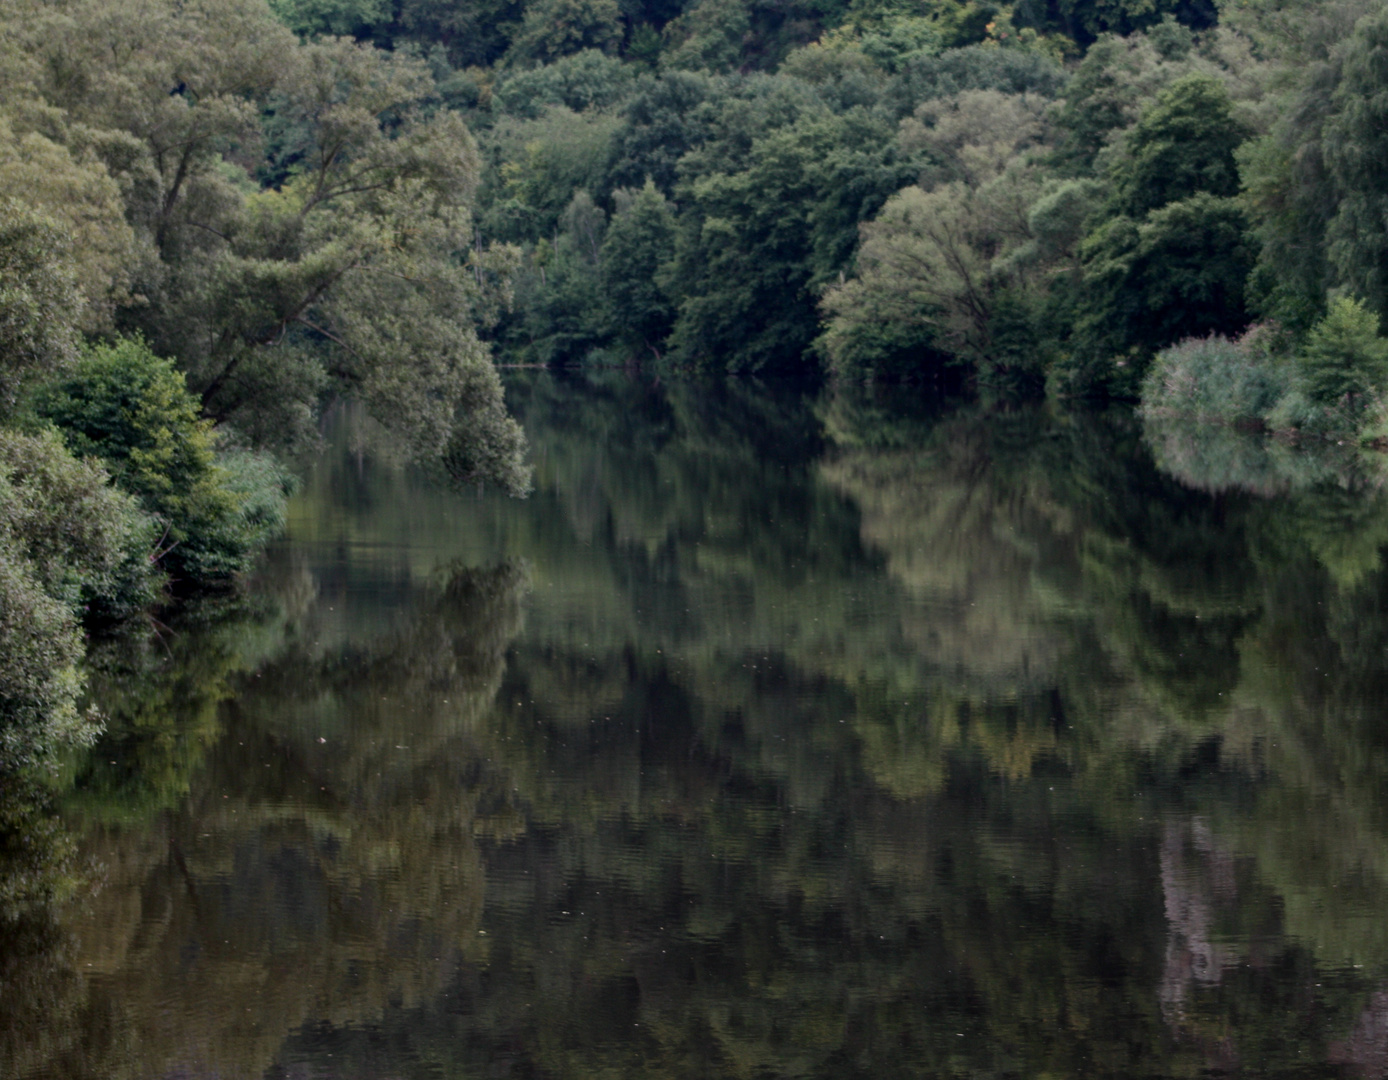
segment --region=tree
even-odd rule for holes
[[[547,364],[563,364],[582,360],[588,351],[606,339],[609,319],[608,300],[602,292],[602,255],[607,216],[584,189],[577,190],[572,197],[552,242],[540,241],[517,280],[515,304],[519,317],[506,326],[504,331],[528,362]]]
[[[98,730],[95,716],[77,709],[83,683],[78,667],[85,650],[78,619],[89,604],[104,614],[124,615],[151,601],[159,580],[149,560],[154,539],[150,520],[136,508],[132,499],[111,487],[108,475],[97,462],[76,460],[53,432],[31,436],[0,429],[0,772],[43,759],[71,745],[92,741]]]
[[[540,67],[507,73],[494,91],[494,101],[510,115],[532,119],[538,118],[547,106],[563,106],[576,112],[608,108],[619,102],[630,92],[636,73],[631,66],[597,49],[589,48],[557,59]]]
[[[1084,267],[1084,309],[1079,330],[1090,343],[1118,355],[1135,349],[1146,355],[1184,338],[1216,333],[1234,335],[1246,326],[1245,283],[1253,263],[1253,252],[1247,240],[1247,219],[1237,200],[1202,193],[1153,211],[1140,223],[1124,216],[1111,218],[1086,238],[1080,249]]]
[[[323,34],[342,36],[360,36],[378,24],[389,22],[392,12],[387,0],[270,0],[270,8],[284,24],[299,35],[308,36]]]
[[[1107,33],[1126,35],[1173,18],[1183,25],[1198,30],[1213,27],[1219,19],[1220,8],[1216,0],[1046,0],[1042,3],[1024,3],[1018,6],[1017,20],[1020,24],[1062,33],[1084,46],[1091,44],[1099,35]]]
[[[76,151],[36,131],[18,131],[7,118],[0,116],[0,188],[12,199],[54,222],[63,237],[55,243],[54,255],[60,255],[81,296],[82,305],[77,317],[80,328],[89,332],[109,329],[115,305],[129,301],[128,288],[137,254],[134,232],[127,223],[120,188],[90,145]]]
[[[5,27],[6,36],[37,52],[35,91],[74,126],[101,133],[90,140],[125,193],[127,218],[152,257],[139,260],[131,287],[148,301],[119,312],[118,327],[143,333],[157,353],[177,358],[207,414],[260,442],[282,445],[310,435],[312,414],[326,384],[360,394],[380,420],[401,430],[421,456],[435,455],[475,429],[501,435],[505,404],[477,327],[495,314],[514,253],[476,250],[470,212],[480,170],[475,144],[458,115],[429,107],[435,87],[424,63],[340,39],[299,45],[258,0],[96,3],[78,0],[55,23],[35,14]],[[490,479],[518,491],[526,485],[518,428],[504,440],[516,450]],[[271,108],[279,135],[264,169],[276,186],[257,191],[261,123]]]
[[[640,190],[619,189],[614,198],[616,209],[602,246],[603,284],[617,338],[630,350],[648,351],[658,357],[672,324],[674,312],[670,299],[658,283],[661,269],[673,253],[675,221],[674,212],[664,196],[649,179]]]
[[[46,757],[67,746],[92,741],[98,729],[94,718],[78,712],[77,701],[82,685],[77,668],[83,654],[83,641],[73,613],[43,590],[31,566],[15,549],[8,537],[0,538],[0,766],[7,771]],[[0,500],[6,494],[0,487]]]
[[[1239,191],[1239,174],[1233,153],[1249,132],[1233,119],[1231,97],[1222,82],[1210,76],[1194,74],[1181,78],[1160,93],[1125,137],[1122,154],[1110,168],[1116,210],[1137,218],[1157,208],[1202,192],[1227,199]]]
[[[237,491],[231,476],[217,462],[211,423],[199,417],[199,404],[170,360],[159,359],[140,341],[125,340],[90,350],[69,377],[42,389],[35,398],[35,412],[58,428],[73,453],[105,462],[118,486],[136,497],[164,532],[158,539],[161,563],[179,577],[198,583],[215,582],[245,570],[268,538],[283,523],[286,480],[281,472],[262,478],[272,496],[268,502],[251,491]]]
[[[104,618],[124,617],[152,603],[163,578],[154,560],[158,538],[156,523],[130,494],[112,486],[112,477],[97,457],[77,459],[55,432],[45,430],[33,436],[0,430],[0,473],[4,478],[6,496],[0,528],[28,562],[45,592],[76,614],[94,614]]]
[[[649,177],[666,196],[673,194],[677,179],[677,163],[687,152],[702,141],[708,130],[711,118],[705,104],[724,90],[723,80],[695,72],[671,71],[660,75],[643,77],[625,106],[621,124],[615,132],[607,171],[610,183],[618,187],[638,187]]]
[[[1388,11],[1381,10],[1362,19],[1343,48],[1340,77],[1332,98],[1333,112],[1325,122],[1324,149],[1326,163],[1339,191],[1339,205],[1326,231],[1329,259],[1339,281],[1363,297],[1378,315],[1388,314],[1388,186],[1388,48]]]
[[[613,51],[622,37],[621,11],[616,0],[534,0],[526,8],[523,22],[507,53],[507,60],[512,64],[544,63],[587,49]]]
[[[1035,94],[1049,99],[1058,96],[1066,84],[1067,72],[1055,59],[1037,52],[979,44],[945,51],[937,55],[929,50],[922,50],[903,58],[899,70],[883,90],[882,103],[897,117],[909,116],[921,103],[970,90],[995,90],[1008,94]]]
[[[1379,336],[1379,316],[1361,301],[1342,297],[1331,302],[1325,317],[1314,326],[1298,359],[1306,377],[1308,395],[1317,403],[1331,405],[1344,402],[1352,409],[1363,409],[1368,397],[1388,389],[1388,342]]]
[[[592,110],[579,114],[561,105],[543,108],[534,120],[506,117],[495,124],[487,140],[488,156],[498,163],[486,178],[479,224],[485,235],[513,242],[533,242],[553,236],[576,191],[598,192],[609,159],[614,135],[620,124],[618,117]]]
[[[739,66],[751,29],[749,6],[741,0],[696,0],[679,16],[666,25],[663,35],[667,42],[661,58],[663,67],[671,71],[701,71],[719,73],[735,69]]]
[[[83,307],[81,293],[64,257],[69,241],[55,222],[9,199],[0,202],[0,418],[13,412],[23,390],[35,380],[53,377],[72,363],[76,356],[77,329]]]
[[[399,28],[405,36],[420,42],[442,45],[450,62],[457,67],[493,64],[504,55],[523,18],[525,6],[520,0],[398,0]]]
[[[907,154],[920,154],[926,158],[922,186],[927,188],[938,182],[959,181],[974,189],[998,176],[1010,161],[1025,151],[1041,148],[1049,139],[1045,113],[1048,102],[1039,96],[1024,94],[1005,94],[995,89],[965,91],[922,104],[911,117],[901,121],[899,140]]]
[[[958,359],[984,368],[1001,359],[994,340],[993,318],[1000,295],[1015,279],[1004,255],[1031,240],[1027,209],[1034,194],[1035,176],[1019,165],[976,190],[956,181],[927,192],[913,185],[893,196],[873,222],[864,226],[856,278],[828,290],[822,304],[828,320],[823,345],[836,367],[849,365],[855,344],[870,327],[915,328],[922,346],[927,341]]]
[[[680,209],[674,257],[666,267],[662,284],[679,305],[670,341],[672,353],[686,362],[744,370],[801,370],[814,335],[816,293],[831,282],[850,259],[859,223],[876,212],[888,196],[917,173],[885,118],[857,111],[835,116],[798,81],[760,77],[739,88],[743,94],[718,102],[715,136],[684,158],[676,196]]]

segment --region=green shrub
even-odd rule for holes
[[[1291,364],[1260,345],[1263,338],[1252,333],[1236,340],[1217,335],[1186,340],[1159,352],[1142,382],[1140,412],[1147,417],[1178,417],[1219,420],[1229,423],[1261,423],[1280,401],[1297,388],[1297,373]]]
[[[155,356],[142,341],[127,339],[89,349],[69,377],[38,392],[34,412],[55,425],[74,454],[101,458],[120,487],[134,496],[160,524],[159,560],[176,579],[196,584],[221,582],[247,569],[271,531],[281,523],[289,487],[287,476],[267,458],[245,452],[218,455],[210,422],[200,418],[198,403],[171,362]]]
[[[151,563],[155,523],[132,497],[113,488],[104,469],[96,461],[75,459],[52,430],[29,436],[0,429],[0,772],[49,757],[56,751],[94,738],[97,725],[76,706],[83,686],[79,666],[85,649],[78,615],[95,607],[107,614],[124,615],[153,600],[160,579]]]
[[[70,608],[46,592],[32,563],[14,537],[0,534],[0,770],[6,771],[33,762],[66,745],[88,741],[87,735],[96,733],[94,725],[84,723],[76,705],[82,684],[77,669],[84,650],[79,625]]]
[[[52,430],[32,437],[0,429],[0,529],[29,562],[46,593],[75,613],[81,609],[100,619],[124,618],[155,601],[163,579],[152,562],[157,536],[156,523],[131,496],[112,487],[106,470],[96,461],[75,459]]]
[[[283,529],[287,514],[287,499],[294,486],[294,478],[271,454],[242,448],[229,448],[217,451],[215,461],[222,489],[233,497],[234,507],[230,513],[206,523],[206,528],[190,555],[198,561],[190,567],[190,575],[201,582],[226,578],[245,572],[265,545]]]

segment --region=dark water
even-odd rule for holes
[[[535,376],[511,387],[533,444],[537,492],[524,503],[463,491],[394,465],[390,444],[356,415],[337,415],[326,453],[295,503],[291,530],[246,599],[212,604],[97,651],[92,688],[111,720],[106,739],[51,782],[53,816],[12,787],[0,805],[0,1076],[30,1078],[854,1077],[1385,1076],[1388,1057],[1388,504],[1373,463],[1197,431],[1143,432],[1131,419],[1035,411],[918,416],[862,395]]]

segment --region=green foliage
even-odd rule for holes
[[[544,63],[588,49],[610,51],[616,47],[622,36],[621,13],[617,0],[536,0],[526,7],[523,22],[507,53],[508,62],[515,64],[537,62]]]
[[[928,36],[917,31],[912,36],[921,35],[923,45],[928,42],[939,48],[963,47],[981,42],[987,35],[989,25],[999,14],[995,6],[974,0],[928,0],[922,3],[902,3],[898,0],[850,0],[845,23],[860,31],[884,30],[889,33],[902,30],[902,17],[917,20],[930,28]]]
[[[973,45],[932,55],[926,52],[914,54],[903,60],[898,73],[885,89],[884,100],[898,116],[909,115],[920,103],[971,90],[994,90],[1009,94],[1035,94],[1045,98],[1057,97],[1068,82],[1065,69],[1053,58],[1037,52],[999,48],[987,45]]]
[[[523,18],[525,5],[517,0],[398,0],[397,40],[441,45],[450,63],[460,68],[496,63],[504,55]]]
[[[604,293],[611,306],[611,317],[617,338],[631,351],[648,351],[657,355],[673,323],[673,304],[658,283],[661,268],[671,257],[674,249],[675,215],[669,202],[649,179],[640,190],[619,189],[614,195],[616,209],[603,242],[601,253]]]
[[[676,196],[682,208],[673,261],[665,268],[662,285],[678,302],[678,313],[670,341],[671,353],[683,362],[739,370],[801,370],[814,332],[815,290],[833,280],[851,253],[859,224],[914,172],[892,139],[892,130],[878,118],[852,113],[838,117],[807,96],[802,86],[751,82],[747,98],[723,102],[719,136],[685,158],[682,184]]]
[[[122,619],[152,604],[163,581],[153,561],[159,536],[157,523],[132,496],[112,487],[110,474],[95,458],[76,459],[56,432],[48,430],[31,437],[0,429],[0,471],[5,481],[4,532],[27,560],[46,593],[75,612],[83,611],[94,620]]]
[[[1138,217],[1160,207],[1203,193],[1227,198],[1239,192],[1239,178],[1233,152],[1248,134],[1231,116],[1231,99],[1223,83],[1209,76],[1193,75],[1180,79],[1161,92],[1126,136],[1122,155],[1109,168],[1117,211]]]
[[[54,376],[75,359],[76,331],[82,303],[74,280],[63,258],[67,239],[53,222],[8,199],[0,205],[0,357],[0,416],[11,415],[25,387],[34,381]]]
[[[1257,347],[1257,335],[1253,332],[1236,341],[1220,336],[1188,339],[1158,352],[1142,383],[1140,412],[1146,417],[1216,420],[1226,423],[1261,424],[1287,393],[1299,388],[1294,366],[1286,359],[1273,357]]]
[[[881,354],[884,361],[912,341],[888,337],[897,328],[913,328],[920,346],[928,343],[980,368],[1008,365],[994,338],[993,318],[997,301],[1013,275],[995,269],[1006,251],[1028,241],[1025,208],[1033,191],[1034,178],[1021,169],[1003,173],[975,190],[958,181],[927,192],[913,186],[894,195],[877,219],[865,227],[857,278],[829,290],[822,304],[830,322],[822,344],[837,371],[878,366],[859,358],[865,343],[876,338],[891,351]]]
[[[109,330],[115,305],[131,301],[128,290],[137,256],[134,232],[126,222],[121,190],[92,146],[82,136],[64,141],[52,125],[19,112],[11,117],[0,111],[0,187],[10,201],[1,211],[11,274],[55,273],[73,280],[42,285],[32,278],[30,302],[48,309],[42,318],[54,320],[48,332],[56,341],[62,327],[74,321],[85,332]],[[20,269],[28,257],[21,254],[25,229],[37,230],[36,239],[42,250],[26,270]],[[75,312],[73,299],[59,299],[74,284],[79,294]],[[46,272],[38,269],[45,260],[60,265]],[[32,123],[48,131],[29,130]]]
[[[722,72],[737,68],[742,60],[745,41],[750,36],[751,24],[749,6],[741,0],[696,0],[681,15],[666,26],[663,32],[666,42],[661,57],[663,68],[674,71]]]
[[[184,372],[204,414],[280,451],[313,441],[314,415],[326,389],[362,394],[383,422],[400,426],[420,456],[436,454],[467,426],[463,397],[486,383],[471,371],[491,361],[479,334],[505,299],[505,274],[517,257],[507,249],[479,250],[470,213],[481,169],[475,142],[459,114],[441,105],[463,93],[445,48],[383,50],[342,37],[298,41],[261,0],[97,4],[75,0],[58,20],[28,7],[5,22],[4,55],[31,55],[33,61],[1,71],[20,141],[38,123],[57,149],[26,144],[19,155],[0,154],[0,172],[20,195],[41,149],[56,166],[68,158],[58,189],[70,195],[75,236],[92,249],[76,261],[83,287],[121,332],[140,334]],[[363,32],[361,21],[394,20],[394,7],[310,5],[282,9],[299,28]],[[121,232],[106,213],[117,190],[123,205]],[[88,286],[103,266],[109,279],[104,290]],[[480,101],[484,81],[465,79]]]
[[[531,265],[523,267],[517,281],[515,303],[519,317],[503,330],[528,362],[557,364],[579,360],[606,337],[608,309],[602,290],[602,255],[606,216],[584,189],[577,190],[560,220],[560,229],[552,244],[543,241],[535,247]]]
[[[1131,351],[1140,357],[1186,337],[1238,333],[1248,321],[1244,301],[1245,283],[1253,262],[1246,234],[1247,220],[1242,206],[1235,200],[1202,193],[1154,210],[1141,223],[1122,216],[1110,219],[1083,241],[1085,303],[1081,328],[1097,348],[1119,356]]]
[[[298,34],[305,36],[324,34],[343,36],[357,36],[377,25],[388,21],[392,12],[388,0],[270,0],[270,8],[285,25]]]
[[[539,117],[547,106],[563,106],[576,112],[588,109],[606,109],[618,103],[628,95],[635,76],[632,67],[597,49],[585,49],[539,67],[507,74],[493,92],[494,102],[510,115],[534,119]]]
[[[176,577],[202,584],[227,579],[247,569],[272,531],[282,522],[287,479],[281,470],[242,454],[232,458],[236,471],[230,474],[218,462],[210,422],[200,418],[197,404],[172,362],[156,357],[142,341],[129,339],[90,349],[67,379],[44,388],[35,397],[36,414],[57,426],[73,453],[104,460],[118,485],[138,498],[166,532],[160,539],[162,562]]]
[[[597,112],[575,113],[563,105],[548,108],[535,120],[506,119],[495,126],[488,147],[501,161],[491,180],[497,189],[486,191],[490,204],[481,216],[480,227],[505,240],[534,242],[552,238],[559,227],[561,218],[577,190],[594,191],[599,189],[619,122],[615,117]]]
[[[1379,318],[1360,301],[1340,297],[1332,302],[1325,317],[1313,327],[1302,346],[1291,356],[1289,335],[1274,328],[1256,327],[1238,341],[1216,336],[1185,341],[1158,354],[1143,382],[1141,412],[1148,418],[1192,418],[1265,426],[1273,430],[1342,436],[1348,431],[1357,432],[1361,439],[1378,439],[1383,418],[1381,402],[1388,383],[1388,342],[1379,336]]]
[[[1173,48],[1181,48],[1189,38],[1178,34],[1187,27],[1199,30],[1213,26],[1218,18],[1218,4],[1213,0],[1065,0],[1045,5],[1019,4],[1018,22],[1061,34],[1087,46],[1102,34],[1127,35],[1144,28],[1160,29],[1171,26],[1165,33]]]
[[[83,683],[78,669],[85,650],[78,617],[84,612],[99,617],[121,616],[151,602],[159,581],[151,561],[154,538],[151,521],[136,508],[130,498],[113,489],[104,470],[94,462],[76,460],[51,431],[33,437],[0,430],[0,773],[52,756],[67,747],[91,741],[97,731],[96,718],[77,708]]]
[[[1360,300],[1339,298],[1331,302],[1324,318],[1313,327],[1298,358],[1306,379],[1308,394],[1314,402],[1324,405],[1345,403],[1351,410],[1362,409],[1370,397],[1381,395],[1388,389],[1388,342],[1379,336],[1380,317]]]
[[[1341,74],[1332,98],[1332,115],[1326,120],[1323,139],[1325,162],[1338,187],[1339,203],[1326,230],[1329,258],[1340,282],[1364,299],[1380,317],[1388,313],[1388,223],[1384,223],[1388,200],[1388,92],[1388,12],[1381,9],[1361,20],[1339,53]]]
[[[1297,136],[1283,130],[1247,141],[1239,148],[1238,157],[1244,199],[1250,210],[1252,233],[1259,246],[1258,261],[1249,280],[1250,303],[1266,317],[1274,318],[1302,334],[1323,314],[1329,271],[1324,234],[1335,207],[1318,144],[1298,148],[1290,145]]]
[[[710,110],[704,104],[724,92],[724,81],[692,72],[670,72],[658,77],[642,77],[623,111],[622,123],[614,134],[608,170],[609,181],[615,187],[640,187],[648,177],[667,196],[674,192],[679,160],[706,137],[711,126]]]

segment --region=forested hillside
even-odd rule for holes
[[[1002,392],[1135,397],[1153,354],[1182,340],[1268,327],[1260,339],[1279,361],[1299,353],[1333,295],[1362,300],[1374,318],[1383,312],[1377,267],[1388,231],[1374,213],[1376,124],[1370,108],[1387,21],[1378,2],[1202,4],[870,2],[770,5],[700,0],[687,6],[542,2],[510,7],[408,4],[280,4],[279,15],[303,37],[343,32],[428,61],[443,100],[463,114],[480,142],[479,237],[519,248],[514,301],[493,332],[501,356],[528,363],[598,362],[952,381]],[[1281,427],[1308,427],[1308,407],[1338,399],[1298,387],[1305,399]]]
[[[429,64],[441,103],[464,116],[481,144],[478,239],[518,250],[513,300],[489,334],[506,360],[550,364],[587,362],[930,381],[1009,395],[1145,398],[1149,413],[1209,416],[1290,431],[1382,436],[1385,225],[1380,106],[1388,17],[1378,0],[1017,3],[892,0],[773,4],[728,0],[658,3],[546,0],[509,5],[276,0],[276,14],[306,41],[343,33]]]
[[[1210,417],[1303,434],[1384,438],[1388,348],[1378,331],[1388,298],[1388,9],[1378,0],[1022,0],[529,0],[5,0],[0,28],[0,651],[11,657],[0,692],[20,731],[81,730],[75,704],[82,626],[127,618],[169,592],[232,582],[282,521],[290,478],[282,463],[313,443],[319,406],[333,395],[355,395],[418,458],[442,463],[456,479],[524,493],[529,483],[523,436],[506,412],[495,362],[599,364],[927,382],[987,395],[1140,398],[1146,415]]]

